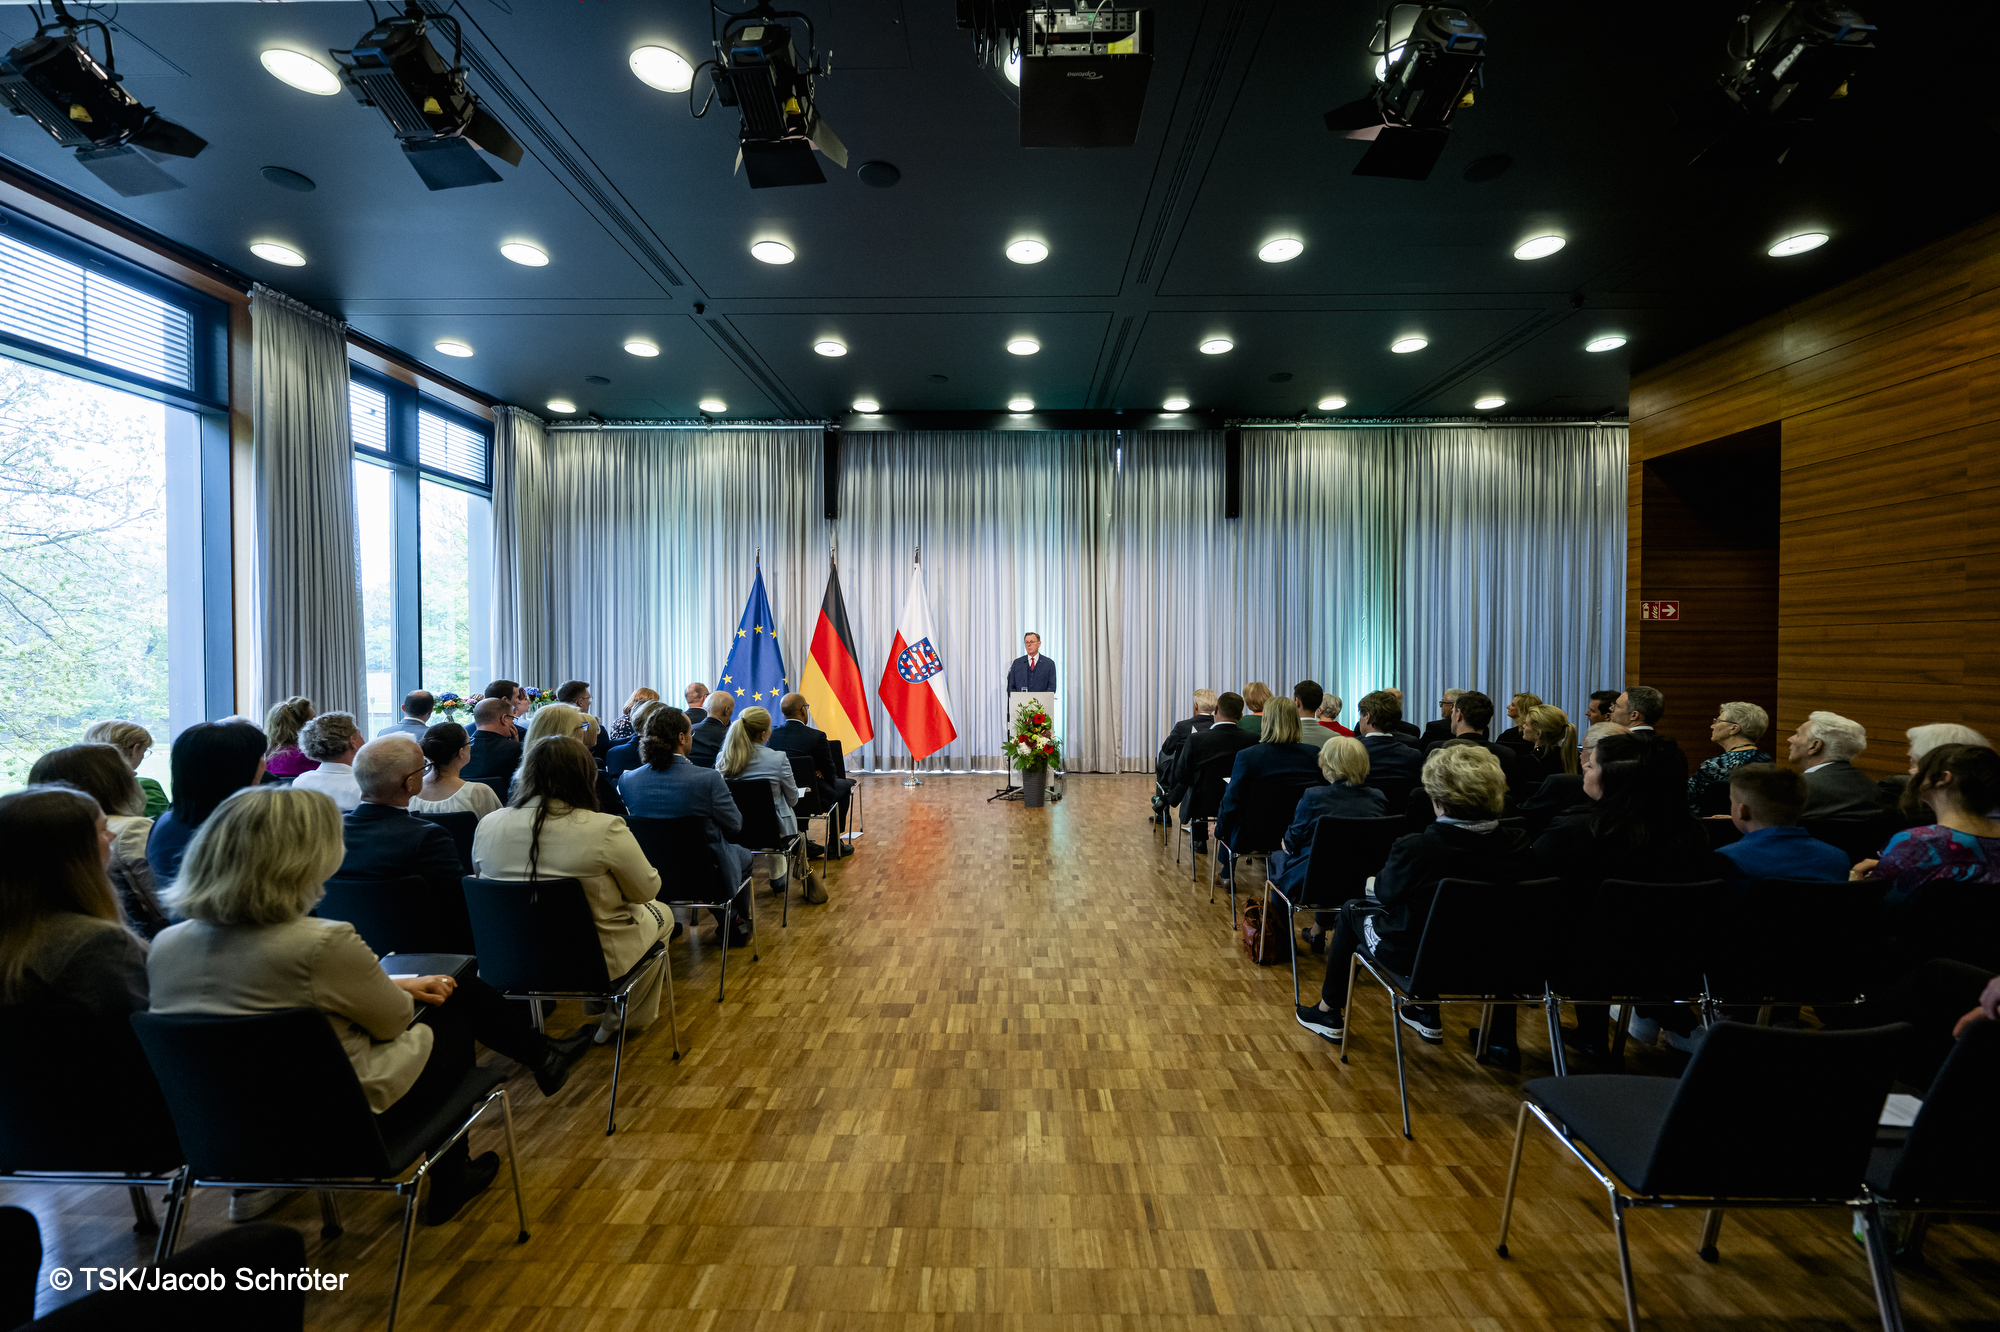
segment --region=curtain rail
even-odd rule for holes
[[[1277,429],[1370,429],[1439,426],[1486,429],[1534,429],[1562,426],[1601,428],[1628,428],[1628,419],[1515,418],[1497,421],[1481,418],[1449,417],[1401,417],[1305,421],[1290,418],[1226,420],[1226,428]],[[548,422],[546,428],[553,432],[593,433],[608,430],[651,431],[715,431],[793,429],[826,429],[838,424],[832,420],[744,420],[723,422],[692,421],[610,421],[600,423]],[[1136,429],[1132,433],[1153,433]]]

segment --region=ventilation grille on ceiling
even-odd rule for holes
[[[387,410],[388,404],[386,395],[379,390],[350,380],[350,411],[352,439],[355,447],[386,454],[389,450]]]
[[[423,467],[483,486],[488,483],[488,457],[487,440],[483,434],[429,412],[419,412],[419,462]]]
[[[193,317],[188,311],[5,236],[0,236],[0,332],[180,389],[193,389]]]

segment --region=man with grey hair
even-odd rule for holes
[[[1443,691],[1439,703],[1440,719],[1429,722],[1420,736],[1417,747],[1421,750],[1427,750],[1433,744],[1439,744],[1453,737],[1453,719],[1458,699],[1470,690],[1449,687]]]
[[[410,737],[393,734],[364,745],[354,759],[353,770],[361,802],[342,819],[346,854],[337,877],[392,882],[415,876],[426,883],[421,900],[398,904],[399,914],[407,906],[407,921],[416,951],[475,953],[460,877],[470,871],[461,861],[455,842],[442,826],[408,814],[409,803],[422,789],[426,761],[419,745]]]
[[[1651,732],[1664,714],[1665,706],[1664,696],[1658,689],[1642,686],[1631,686],[1621,694],[1610,709],[1609,720],[1620,724],[1633,732]]]
[[[343,813],[354,809],[361,801],[361,792],[353,773],[352,765],[359,750],[364,747],[366,736],[350,713],[325,711],[307,722],[299,733],[299,747],[306,756],[317,761],[320,767],[298,775],[292,782],[293,788],[316,790],[330,797]]]
[[[1803,769],[1808,785],[1808,801],[1801,820],[1860,819],[1882,813],[1884,808],[1876,783],[1850,762],[1867,747],[1867,733],[1861,724],[1831,711],[1812,711],[1787,740],[1789,760]]]
[[[687,705],[685,709],[692,725],[699,725],[707,719],[705,703],[711,691],[705,683],[697,681],[687,685],[684,691],[684,698]]]
[[[1152,800],[1151,822],[1161,823],[1171,789],[1170,778],[1180,753],[1192,735],[1206,731],[1214,725],[1218,694],[1213,689],[1201,688],[1193,691],[1191,716],[1177,721],[1163,741],[1156,756],[1156,791]]]

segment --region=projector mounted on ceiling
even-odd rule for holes
[[[404,154],[428,189],[436,191],[503,180],[479,154],[483,151],[518,167],[524,154],[521,146],[466,85],[462,65],[462,33],[457,19],[447,14],[427,15],[414,0],[409,0],[404,14],[378,22],[347,51],[329,50],[356,99],[381,111],[401,144]],[[428,38],[430,24],[448,26],[454,43],[454,57],[448,65]]]
[[[815,156],[816,150],[844,168],[849,160],[844,144],[819,114],[815,99],[815,78],[830,74],[831,51],[823,68],[819,61],[812,21],[802,13],[774,10],[767,1],[746,12],[731,17],[714,44],[715,58],[703,64],[710,66],[714,98],[740,112],[738,161],[753,189],[825,183],[826,178]],[[801,66],[788,19],[804,24],[809,60]],[[694,116],[706,115],[706,102]]]
[[[1461,9],[1417,3],[1393,3],[1378,24],[1368,51],[1376,57],[1376,87],[1366,96],[1324,114],[1328,130],[1370,143],[1353,174],[1419,180],[1427,179],[1448,141],[1450,123],[1457,110],[1473,104],[1473,89],[1480,79],[1488,39],[1479,25]]]
[[[61,0],[52,0],[56,21],[39,25],[33,38],[13,47],[0,62],[0,95],[16,115],[30,118],[62,146],[76,149],[77,161],[122,196],[131,197],[182,188],[184,184],[159,168],[148,154],[195,158],[207,142],[178,124],[165,120],[126,91],[116,70],[110,29],[100,19],[73,19]],[[101,66],[78,36],[80,28],[97,27],[105,45]]]
[[[1077,2],[1068,7],[1032,5],[1021,0],[958,0],[958,26],[974,31],[975,60],[1019,86],[1019,134],[1022,147],[1094,148],[1131,146],[1135,142],[1154,61],[1153,15],[1150,9],[1116,9]]]

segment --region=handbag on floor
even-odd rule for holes
[[[1278,924],[1267,930],[1265,926],[1265,904],[1250,902],[1243,907],[1240,917],[1241,940],[1246,953],[1255,964],[1262,966],[1290,963],[1293,943],[1288,924]],[[1272,919],[1278,922],[1285,914],[1281,908],[1270,913]]]

